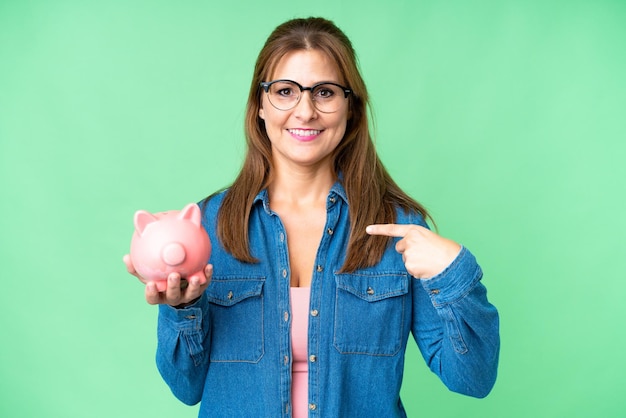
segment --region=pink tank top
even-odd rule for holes
[[[291,333],[293,360],[292,367],[292,405],[294,418],[306,418],[308,414],[308,314],[310,299],[310,287],[291,287],[291,300],[292,320]]]

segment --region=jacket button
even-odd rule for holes
[[[232,291],[229,291],[227,295],[227,298],[230,300],[232,300],[234,295]]]
[[[329,228],[328,227],[327,232],[329,235],[333,235],[334,232],[333,229]]]
[[[311,316],[316,317],[317,317],[319,313],[318,310],[314,309],[311,312]]]
[[[317,272],[322,272],[323,270],[323,266],[319,265],[317,265],[317,269],[316,267]]]
[[[311,355],[309,358],[310,362],[314,363],[314,361],[315,363],[317,359],[315,355]]]
[[[316,410],[317,407],[316,404],[311,403],[310,405],[309,403],[309,409],[312,411]]]
[[[373,289],[374,288],[368,287],[366,291],[368,295],[373,295],[375,293]]]
[[[287,271],[288,270],[284,269],[283,268],[282,273],[283,278],[286,278],[287,276]]]

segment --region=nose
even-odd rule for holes
[[[294,113],[297,118],[301,120],[309,120],[314,119],[317,115],[317,111],[310,91],[303,91],[299,101],[294,109]]]

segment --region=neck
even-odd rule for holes
[[[311,170],[302,167],[294,169],[288,169],[276,170],[275,174],[271,183],[268,188],[270,198],[270,202],[284,204],[311,204],[317,202],[325,202],[330,189],[336,180],[330,170]]]

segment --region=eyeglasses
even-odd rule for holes
[[[318,83],[310,87],[305,87],[294,81],[281,79],[268,82],[261,82],[260,85],[267,94],[270,102],[276,109],[285,111],[293,108],[299,103],[304,91],[310,91],[315,108],[321,112],[326,113],[332,113],[338,111],[344,101],[352,91],[347,88],[335,83],[327,82]]]

